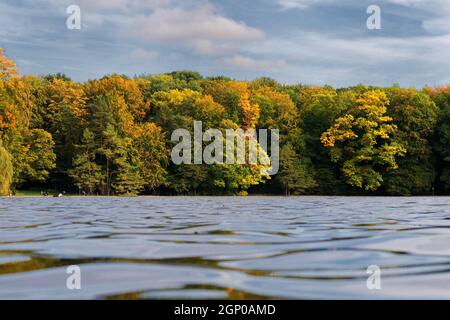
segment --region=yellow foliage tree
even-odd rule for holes
[[[48,109],[50,116],[54,116],[56,114],[61,111],[61,108],[67,106],[75,115],[81,119],[86,113],[86,105],[87,97],[85,93],[82,85],[78,83],[70,81],[65,81],[58,78],[53,78],[48,85],[48,94],[50,98]]]
[[[324,146],[330,148],[332,161],[342,165],[342,172],[349,185],[370,190],[375,190],[381,186],[383,174],[387,171],[397,169],[396,157],[405,155],[406,150],[402,145],[391,141],[390,137],[396,132],[397,127],[391,123],[393,118],[386,116],[388,101],[385,93],[379,90],[374,90],[359,95],[354,106],[349,110],[347,114],[337,119],[332,127],[322,135],[321,140]]]
[[[259,105],[260,112],[259,123],[259,127],[266,129],[279,129],[281,132],[286,133],[295,127],[298,116],[298,112],[294,103],[288,94],[274,90],[274,88],[262,86],[252,91],[252,100],[255,105]]]
[[[8,195],[10,191],[10,185],[12,180],[13,172],[12,161],[11,156],[8,151],[4,148],[0,139],[0,196]]]
[[[149,111],[149,103],[145,101],[140,88],[145,85],[145,81],[141,81],[137,82],[118,75],[111,75],[101,79],[87,82],[85,86],[85,91],[89,97],[95,97],[101,95],[114,95],[122,97],[133,117],[137,120],[143,120]]]
[[[210,81],[204,83],[205,89],[205,93],[212,96],[216,102],[224,106],[234,122],[238,121],[241,122],[243,129],[255,128],[260,115],[260,110],[258,104],[250,100],[250,91],[246,82],[234,81]],[[236,111],[240,119],[234,118]]]
[[[16,65],[13,60],[8,59],[4,54],[4,49],[0,47],[0,80],[6,80],[12,77],[17,77],[18,75],[17,69]]]

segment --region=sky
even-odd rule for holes
[[[450,0],[0,0],[0,47],[5,49],[7,56],[15,60],[21,73],[42,75],[61,72],[80,82],[114,73],[125,74],[129,76],[170,72],[177,70],[196,70],[206,76],[224,75],[241,80],[251,80],[265,75],[287,84],[296,83],[342,87],[360,84],[387,86],[394,84],[411,87],[436,86],[450,83]],[[366,23],[369,16],[366,9],[371,5],[379,5],[381,12],[381,30],[368,30]],[[81,11],[81,29],[69,30],[66,24],[69,15],[66,9],[71,5],[78,5]]]

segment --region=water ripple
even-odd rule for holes
[[[267,298],[376,299],[421,298],[450,299],[450,198],[443,197],[397,198],[367,197],[301,197],[293,198],[271,197],[204,197],[68,198],[0,198],[0,299],[74,299],[154,299],[177,298],[211,299],[222,298],[238,299]],[[67,290],[66,285],[66,266],[78,264],[82,270],[82,290]],[[366,268],[371,265],[381,266],[382,274],[382,290],[369,291],[366,286]]]

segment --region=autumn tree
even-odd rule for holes
[[[225,107],[227,115],[227,118],[238,124],[242,129],[255,128],[259,118],[260,110],[258,105],[250,100],[250,91],[247,83],[235,81],[225,81],[221,80],[211,81],[212,80],[203,82],[204,93],[212,96],[215,101]]]
[[[152,98],[153,120],[160,124],[168,133],[180,128],[192,129],[194,121],[202,121],[204,128],[217,127],[225,115],[225,110],[223,106],[215,102],[211,96],[202,94],[198,92],[188,89],[183,90],[172,90],[165,92],[157,92]]]
[[[124,77],[119,75],[114,74],[109,76],[106,76],[99,80],[88,81],[85,86],[85,91],[88,97],[94,98],[101,95],[106,96],[116,96],[118,100],[121,100],[126,107],[125,108],[133,117],[135,121],[142,121],[146,116],[149,110],[149,104],[145,99],[136,81]]]
[[[21,187],[62,187],[66,190],[107,195],[135,195],[143,193],[208,194],[244,194],[257,191],[293,194],[361,194],[375,191],[379,194],[408,195],[450,192],[450,86],[446,85],[437,88],[405,89],[395,86],[383,89],[362,85],[338,89],[327,86],[285,85],[264,77],[250,82],[233,80],[224,76],[204,78],[196,71],[179,71],[155,75],[143,75],[132,78],[123,75],[113,74],[83,83],[73,81],[63,73],[44,76],[19,75],[15,63],[0,50],[0,195]],[[228,155],[224,156],[224,163],[175,165],[169,161],[170,152],[177,142],[170,141],[172,131],[183,128],[193,135],[193,121],[202,121],[203,131],[220,128],[223,137],[218,139],[218,145],[225,147],[225,129],[280,129],[280,172],[272,179],[267,175],[268,163],[251,163],[247,157],[243,163],[226,163]],[[246,143],[262,148],[251,134],[240,133]],[[202,141],[203,150],[213,141]]]
[[[396,132],[397,127],[391,123],[393,119],[386,115],[388,102],[385,92],[374,90],[359,95],[354,106],[343,116],[336,119],[332,127],[322,135],[321,140],[324,146],[329,148],[332,161],[340,164],[343,176],[349,185],[371,191],[377,190],[383,182],[383,175],[387,172],[398,168],[396,158],[405,154],[405,148],[400,144],[391,140],[391,136]]]
[[[13,163],[17,173],[14,178],[14,182],[19,185],[26,181],[45,182],[49,176],[51,169],[55,168],[56,164],[55,165],[56,156],[54,152],[54,143],[51,134],[41,129],[31,129],[23,139],[21,152],[15,156]]]
[[[117,131],[112,125],[108,125],[106,130],[103,133],[103,139],[104,143],[99,152],[104,155],[108,162],[107,173],[107,189],[112,188],[115,194],[122,195],[138,195],[143,189],[144,185],[144,181],[142,177],[138,163],[137,149],[133,146],[132,139],[127,137],[120,137]]]
[[[72,166],[72,160],[75,154],[75,145],[79,143],[83,131],[83,127],[86,122],[87,112],[87,104],[88,98],[82,85],[78,83],[57,78],[52,78],[46,81],[47,99],[43,107],[38,108],[42,110],[43,128],[51,133],[55,143],[55,153],[57,154],[56,167],[52,174],[52,180],[59,186],[67,185],[68,173]]]
[[[30,181],[45,182],[49,175],[50,170],[55,167],[55,154],[53,149],[54,145],[52,135],[48,132],[39,128],[33,128],[33,114],[35,110],[36,98],[32,83],[39,82],[36,78],[28,76],[24,77],[19,77],[14,63],[3,56],[3,50],[0,50],[0,71],[1,75],[0,86],[0,139],[4,148],[9,155],[13,170],[12,182],[16,187],[26,181]]]
[[[7,58],[4,53],[4,49],[0,47],[0,81],[5,81],[11,78],[12,77],[17,77],[18,74],[16,65],[14,61],[10,59]]]
[[[142,125],[138,137],[135,141],[135,143],[137,150],[137,156],[145,188],[150,191],[153,191],[161,186],[167,185],[167,168],[169,161],[169,151],[166,145],[166,138],[162,128],[154,123],[149,122]]]
[[[295,105],[288,94],[280,92],[273,88],[265,86],[262,86],[252,91],[251,99],[254,105],[258,105],[260,110],[260,114],[258,122],[258,127],[264,129],[278,129],[282,135],[286,135],[294,131],[297,126],[298,117],[298,113]]]
[[[95,158],[100,169],[100,173],[98,177],[101,179],[100,189],[100,193],[106,195],[111,195],[113,192],[117,194],[134,195],[138,194],[143,188],[143,182],[142,173],[139,166],[139,157],[137,148],[133,141],[140,134],[131,129],[138,128],[138,125],[133,122],[123,104],[123,97],[114,95],[108,96],[99,95],[89,106],[89,111],[87,127],[94,135],[96,143],[95,149],[91,150],[91,159]],[[75,168],[75,170],[83,170],[80,168]],[[87,162],[81,162],[81,166]]]
[[[8,195],[10,191],[10,186],[12,181],[13,171],[12,161],[11,156],[8,151],[4,148],[0,139],[0,196]]]

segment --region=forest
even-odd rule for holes
[[[450,86],[415,88],[362,86],[336,89],[330,86],[286,85],[265,77],[250,81],[238,81],[224,76],[204,77],[195,71],[182,71],[155,75],[143,73],[132,78],[116,73],[82,83],[73,81],[64,74],[52,74],[43,76],[20,75],[14,62],[0,48],[0,195],[9,195],[18,190],[63,190],[71,194],[96,195],[236,195],[259,194],[300,195],[446,195],[450,193]],[[257,166],[244,164],[176,165],[171,162],[170,153],[175,144],[170,138],[173,131],[180,128],[192,130],[193,121],[202,121],[205,130],[209,128],[279,129],[280,135],[280,169],[276,176],[264,176]]]

